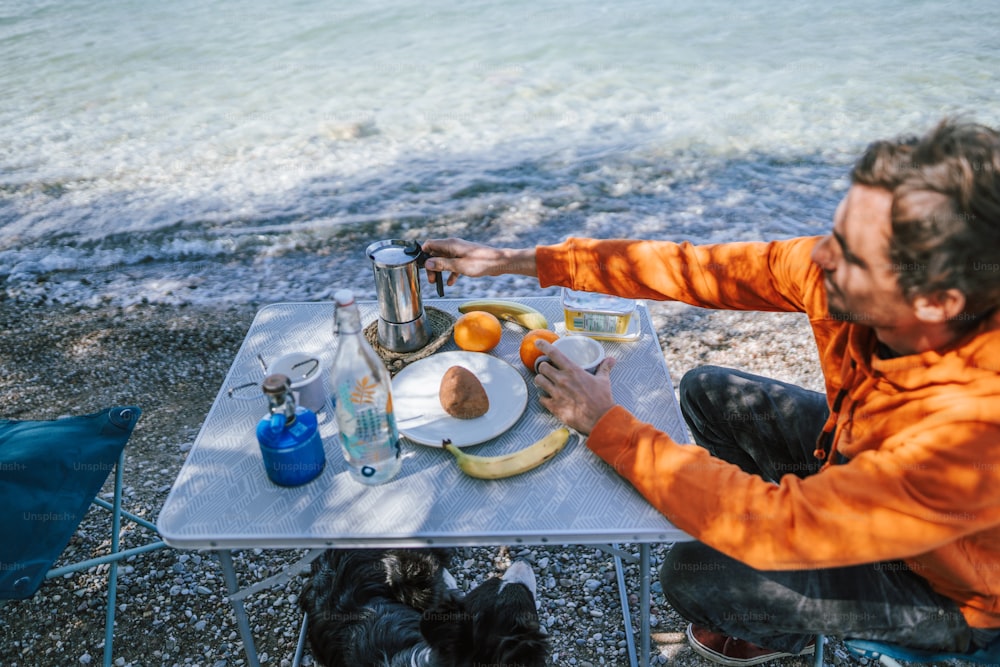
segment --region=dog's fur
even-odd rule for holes
[[[535,578],[528,564],[516,561],[502,578],[493,577],[463,596],[448,586],[446,567],[452,554],[444,550],[395,550],[329,550],[313,563],[311,576],[300,595],[300,605],[308,613],[309,639],[314,658],[328,667],[481,667],[498,665],[525,667],[542,667],[548,652],[548,641],[540,629],[534,600]]]

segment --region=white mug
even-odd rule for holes
[[[598,341],[587,336],[579,335],[567,335],[556,340],[552,343],[553,347],[557,348],[572,361],[591,374],[595,374],[598,367],[605,358],[605,351],[603,345]],[[550,362],[549,357],[544,355],[535,360],[534,369],[537,373],[542,362]]]

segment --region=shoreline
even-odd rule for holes
[[[89,413],[114,405],[137,405],[144,411],[126,449],[124,507],[154,522],[258,308],[251,304],[220,307],[139,304],[128,308],[87,308],[0,301],[0,338],[7,342],[0,353],[0,417],[11,419],[53,419],[63,415]],[[168,548],[134,557],[120,566],[115,656],[119,665],[239,665],[245,662],[218,564],[209,554]],[[455,576],[465,589],[504,568],[515,556],[529,559],[539,577],[539,616],[553,638],[553,665],[625,664],[621,613],[611,556],[587,546],[459,548]],[[727,365],[822,390],[816,352],[804,315],[708,311],[672,303],[648,303],[675,389],[685,371],[702,364]],[[33,598],[0,606],[0,663],[11,666],[87,664],[101,660],[106,565],[91,571],[45,582]],[[290,664],[300,621],[296,599],[303,580],[296,578],[247,599],[247,608],[260,655],[268,655],[268,664]],[[673,665],[709,666],[683,643],[684,622],[662,601],[653,571],[654,650]],[[235,553],[236,566],[244,584],[274,574],[299,558],[303,550],[252,550]],[[106,513],[91,511],[63,554],[78,559],[106,553]],[[634,623],[638,617],[638,565],[625,567]],[[125,524],[122,548],[139,545],[147,531]],[[653,568],[668,545],[654,545]],[[788,664],[805,665],[806,659],[789,659]]]

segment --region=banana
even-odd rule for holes
[[[559,453],[568,442],[570,431],[565,427],[559,427],[531,445],[513,453],[490,457],[467,454],[447,440],[444,441],[444,448],[454,456],[460,469],[469,476],[484,479],[497,479],[509,477],[526,472],[539,466]]]
[[[459,312],[464,314],[473,311],[484,311],[492,314],[499,319],[509,321],[528,329],[545,329],[549,327],[545,315],[533,307],[507,300],[489,299],[466,301],[458,307]]]

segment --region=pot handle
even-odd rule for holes
[[[412,240],[407,243],[407,247],[403,250],[406,254],[415,257],[418,268],[425,268],[426,261],[430,256],[428,253],[424,252],[419,242],[415,240]],[[444,297],[444,276],[439,272],[433,272],[437,274],[435,283],[437,294],[439,298]]]

